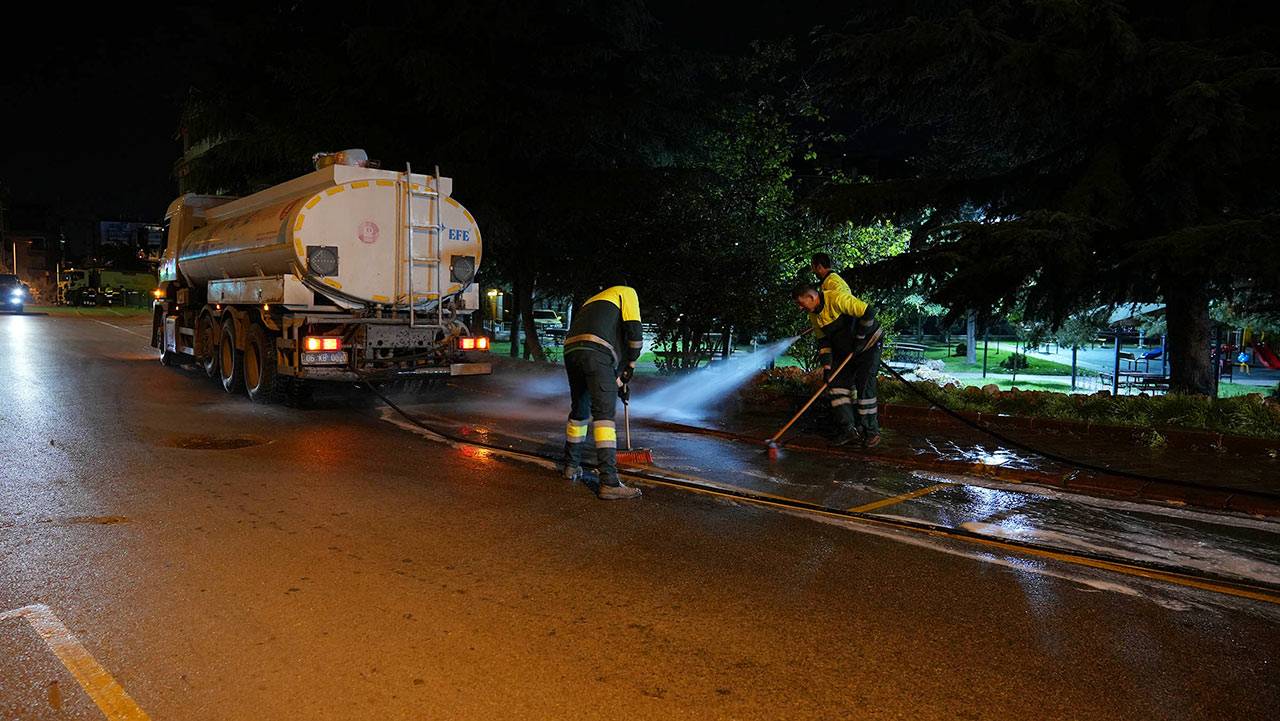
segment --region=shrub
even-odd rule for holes
[[[1019,369],[1025,369],[1029,367],[1028,359],[1026,355],[1021,353],[1012,353],[1000,362],[1000,367],[1010,370]]]
[[[990,414],[998,413],[1148,429],[1180,428],[1266,438],[1280,438],[1280,403],[1264,398],[1259,394],[1223,399],[1172,394],[1163,396],[1113,396],[1104,392],[1093,395],[1071,395],[1042,391],[999,392],[989,393],[977,388],[940,387],[929,383],[915,383],[913,389],[897,379],[881,377],[878,394],[882,403],[921,406],[936,402],[954,410]],[[806,374],[795,368],[781,368],[761,373],[743,393],[744,402],[761,404],[774,403],[784,399],[804,399],[822,383],[818,374]],[[1143,443],[1155,446],[1163,441],[1163,433],[1142,435]],[[930,400],[926,402],[915,390],[921,390]]]

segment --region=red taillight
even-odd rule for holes
[[[305,338],[304,347],[306,351],[336,351],[341,350],[341,339],[336,337],[325,337],[309,336]]]
[[[477,338],[467,337],[459,338],[459,348],[462,350],[475,350]]]
[[[487,337],[479,337],[477,340],[477,346],[476,346],[478,350],[487,351],[490,345],[490,339]]]

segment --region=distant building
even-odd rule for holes
[[[164,227],[158,224],[132,221],[100,221],[98,225],[98,246],[103,249],[110,248],[118,249],[125,248],[137,251],[140,258],[158,258],[164,249]]]
[[[6,266],[11,267],[16,275],[31,288],[34,301],[38,303],[48,301],[53,298],[56,291],[56,262],[57,252],[56,241],[52,243],[46,234],[12,231],[4,233]]]

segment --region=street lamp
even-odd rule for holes
[[[497,317],[498,311],[498,299],[499,293],[498,289],[489,289],[486,294],[489,299],[490,307],[489,312],[489,316],[495,326],[502,320]]]

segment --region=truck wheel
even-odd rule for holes
[[[211,317],[203,316],[199,321],[200,345],[204,354],[198,358],[200,366],[210,379],[220,379],[219,366],[220,347],[218,343],[220,334],[217,326]]]
[[[311,401],[313,388],[311,384],[304,380],[297,378],[293,378],[285,387],[285,401],[288,406],[296,408],[306,408]]]
[[[244,381],[242,357],[243,353],[235,348],[234,322],[229,318],[222,326],[221,336],[219,346],[219,376],[224,390],[229,393],[236,393],[244,389]]]
[[[278,374],[277,369],[276,340],[260,325],[255,323],[250,325],[243,354],[244,374],[244,382],[249,397],[252,401],[260,403],[272,403],[282,400],[286,391],[286,379]]]

